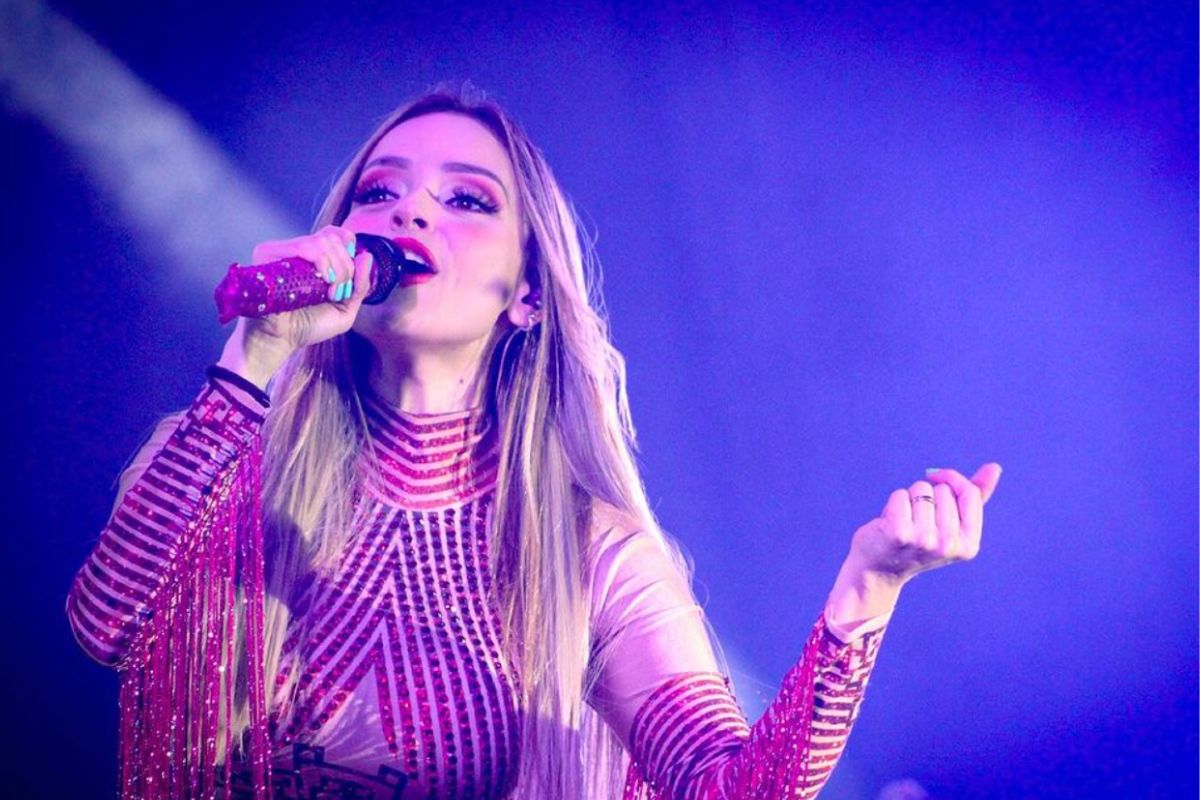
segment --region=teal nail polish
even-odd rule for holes
[[[337,299],[338,302],[342,302],[347,299],[349,294],[348,289],[348,282],[343,282],[339,285]]]
[[[356,241],[352,241],[347,244],[347,250],[352,259],[356,254]]]
[[[346,299],[348,300],[353,294],[353,278],[347,281]]]
[[[336,279],[336,273],[333,268],[329,268],[327,274],[327,278],[330,283],[333,283]]]
[[[938,472],[944,468],[938,467],[929,467],[931,468],[926,468],[925,473],[926,477],[929,477]]]

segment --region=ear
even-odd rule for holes
[[[541,307],[543,303],[540,288],[533,285],[527,277],[520,280],[507,310],[509,320],[514,327],[529,329],[531,325],[531,318],[535,324],[539,320]]]

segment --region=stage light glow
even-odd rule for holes
[[[0,99],[14,113],[32,116],[69,147],[102,191],[113,199],[120,216],[161,260],[149,274],[163,278],[160,284],[165,290],[177,286],[197,297],[197,304],[207,303],[207,293],[197,293],[197,286],[212,288],[232,256],[247,257],[255,242],[297,235],[305,228],[276,207],[185,112],[164,98],[76,25],[38,0],[3,0],[0,4]]]

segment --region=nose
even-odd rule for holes
[[[394,226],[401,228],[409,227],[424,230],[428,228],[429,223],[424,217],[416,214],[406,214],[398,209],[393,212],[392,222]]]
[[[409,193],[395,201],[392,211],[392,222],[395,227],[402,228],[414,228],[420,230],[425,230],[430,226],[431,211],[425,207],[433,196],[425,190],[417,190]]]

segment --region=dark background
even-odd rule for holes
[[[1005,465],[978,561],[921,577],[905,591],[849,748],[823,798],[875,798],[911,777],[933,797],[1197,797],[1197,17],[1195,3],[1073,2],[806,4],[801,11],[735,4],[608,4],[52,3],[0,0],[0,81],[6,282],[5,503],[10,512],[5,787],[8,797],[112,797],[115,784],[116,679],[74,645],[61,606],[106,517],[117,472],[157,417],[188,402],[227,335],[215,323],[210,290],[230,260],[247,260],[254,241],[303,232],[333,173],[390,108],[441,79],[470,79],[509,106],[540,144],[596,236],[615,337],[627,356],[644,472],[656,513],[695,558],[697,588],[734,665],[738,694],[752,717],[761,712],[818,614],[855,528],[929,466]]]

